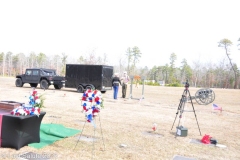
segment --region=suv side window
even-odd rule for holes
[[[26,74],[25,72],[26,75],[31,75],[32,71],[30,70],[26,70]]]
[[[39,70],[33,70],[32,74],[35,75],[39,75]]]

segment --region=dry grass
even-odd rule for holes
[[[119,100],[113,100],[113,95],[112,91],[108,91],[104,96],[104,104],[105,108],[101,111],[100,117],[97,117],[96,122],[97,127],[95,133],[96,141],[93,149],[93,143],[84,141],[81,138],[77,145],[78,138],[80,134],[72,137],[66,138],[44,148],[38,149],[26,146],[18,150],[7,148],[1,148],[0,152],[1,160],[4,155],[9,159],[10,156],[21,154],[25,152],[34,152],[40,154],[48,154],[55,155],[55,159],[77,159],[126,160],[171,160],[175,155],[179,155],[204,160],[214,159],[223,160],[229,159],[231,160],[240,159],[240,127],[239,123],[240,119],[240,90],[220,89],[213,89],[216,95],[215,102],[224,108],[222,114],[216,113],[212,113],[211,104],[207,105],[198,105],[194,99],[193,103],[202,136],[200,135],[195,117],[193,112],[184,112],[184,118],[181,119],[181,123],[188,128],[188,137],[175,137],[176,128],[179,120],[178,116],[172,130],[171,129],[175,118],[178,105],[184,88],[180,88],[144,86],[144,99],[140,102],[134,98],[140,98],[142,93],[142,88],[133,87],[133,99],[121,99],[121,90],[119,90]],[[46,108],[42,109],[47,113],[43,119],[42,123],[55,123],[62,124],[67,127],[78,129],[82,129],[85,121],[83,113],[81,113],[80,98],[82,94],[77,93],[74,89],[69,89],[65,88],[59,91],[51,88],[45,91],[37,88],[39,93],[45,93],[45,104]],[[28,94],[31,89],[29,85],[25,84],[23,88],[19,88],[15,87],[15,78],[6,78],[0,77],[0,92],[1,90],[0,100],[10,100],[22,102],[26,102]],[[204,134],[208,134],[217,139],[219,143],[227,146],[226,149],[208,145],[189,143],[190,139],[201,139]],[[86,123],[82,137],[91,137],[95,134],[93,127],[90,123]],[[199,88],[190,88],[190,92],[193,97]],[[157,123],[157,129],[153,134],[152,129],[152,123]],[[188,102],[185,106],[188,110],[192,110],[192,105]],[[126,147],[120,147],[121,143],[127,145]],[[131,90],[129,86],[128,92]],[[73,149],[77,143],[75,150]]]

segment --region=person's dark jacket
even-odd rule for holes
[[[112,82],[112,86],[117,86],[121,85],[121,82],[119,77],[113,77]]]

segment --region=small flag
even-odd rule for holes
[[[211,105],[213,106],[213,110],[220,110],[222,113],[222,107],[221,107],[216,104]]]

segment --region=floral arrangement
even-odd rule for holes
[[[30,115],[40,115],[40,108],[43,108],[44,107],[44,103],[45,97],[44,99],[43,95],[38,95],[37,90],[36,92],[35,87],[30,93],[28,104],[23,104],[23,105],[18,107],[18,108],[13,109],[11,112],[12,115],[25,115],[23,116]]]
[[[95,116],[97,116],[100,111],[104,106],[103,105],[103,101],[102,96],[100,91],[96,90],[92,90],[88,89],[89,90],[86,90],[81,99],[81,104],[83,108],[83,113],[84,111],[85,115],[87,121],[92,123]]]

